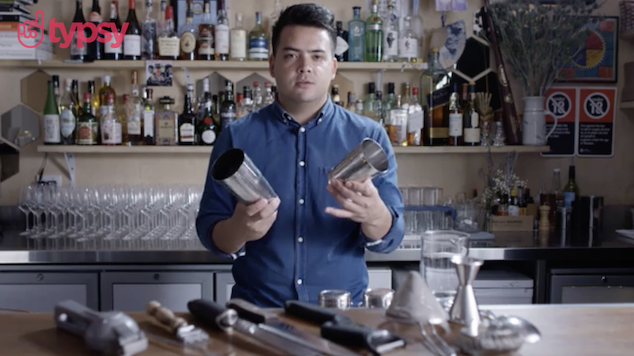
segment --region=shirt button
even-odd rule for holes
[[[319,120],[318,118],[318,123],[321,123],[322,121],[321,117]]]
[[[299,204],[302,205],[304,204],[304,199],[299,199]]]
[[[301,242],[299,243],[303,242],[303,238],[301,237],[300,236],[297,240],[299,241],[297,242]]]
[[[298,279],[297,281],[298,282],[296,283],[301,285],[302,283],[302,279]]]
[[[300,132],[304,132],[307,130],[303,127],[301,127],[300,130]]]
[[[299,164],[299,165],[303,167],[304,165],[305,167],[305,162],[304,161],[300,161]]]

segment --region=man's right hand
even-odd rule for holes
[[[238,203],[234,211],[232,218],[237,225],[245,229],[245,242],[261,239],[269,230],[277,218],[277,213],[280,202],[280,198],[273,198],[271,199],[261,199],[254,203],[247,205],[243,203]]]

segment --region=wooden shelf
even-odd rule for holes
[[[136,69],[145,69],[145,61],[121,60],[117,61],[105,60],[88,63],[81,63],[67,62],[59,60],[46,61],[28,60],[0,60],[0,68],[18,68],[41,69],[75,69],[131,70]],[[253,61],[184,61],[179,60],[171,62],[174,68],[186,68],[194,70],[268,70],[268,61],[263,61],[259,62]],[[397,62],[393,63],[355,62],[342,62],[338,64],[338,69],[342,71],[366,71],[375,70],[398,71],[402,69],[410,71],[416,68],[421,68],[422,63],[401,63]]]
[[[634,101],[630,101],[626,102],[621,102],[619,105],[620,109],[634,109]]]
[[[158,154],[162,153],[167,154],[210,154],[212,147],[202,146],[89,146],[39,145],[37,148],[38,152],[55,153],[99,154]],[[445,147],[394,147],[395,154],[483,154],[487,152],[487,147],[480,146],[474,147]],[[509,153],[513,152],[524,153],[532,153],[549,152],[549,146],[505,146],[503,147],[491,147],[491,153]]]

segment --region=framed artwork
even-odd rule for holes
[[[565,65],[560,71],[556,81],[561,82],[596,83],[617,83],[618,59],[618,40],[619,18],[615,16],[605,16],[601,21],[591,22],[586,25],[589,31],[583,44],[573,56],[571,63]]]

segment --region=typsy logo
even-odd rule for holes
[[[90,43],[96,40],[102,43],[110,43],[112,39],[111,47],[118,48],[122,45],[124,36],[129,24],[126,22],[122,24],[122,28],[119,33],[114,23],[108,22],[103,22],[98,25],[88,22],[83,24],[77,23],[72,23],[69,31],[66,31],[64,24],[56,22],[54,17],[48,21],[49,27],[49,38],[52,43],[61,43],[60,48],[68,48],[76,35],[78,48],[83,48],[84,42]],[[25,48],[34,48],[38,46],[42,43],[44,30],[43,21],[43,11],[36,11],[35,20],[28,20],[23,23],[18,24],[17,35],[19,41]],[[34,44],[25,44],[25,39],[34,39],[39,37],[39,41]],[[90,30],[91,35],[86,38],[85,33],[86,28]],[[61,37],[57,37],[56,30],[59,30]]]

